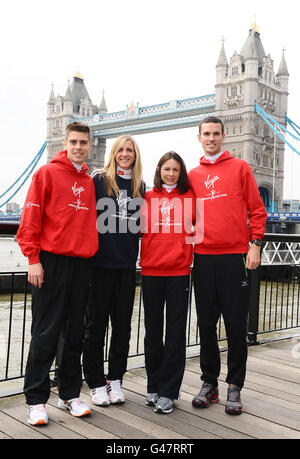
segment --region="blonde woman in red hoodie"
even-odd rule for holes
[[[147,375],[147,391],[146,404],[154,407],[154,411],[158,413],[170,413],[173,409],[174,404],[173,400],[179,398],[180,390],[184,372],[185,362],[185,351],[186,323],[190,286],[190,267],[192,263],[192,254],[191,233],[195,202],[194,195],[189,186],[185,164],[180,156],[174,152],[168,152],[160,160],[156,169],[153,190],[146,193],[141,215],[142,236],[140,264],[142,268],[142,281],[145,322],[145,359]],[[164,324],[164,310],[166,306],[165,340],[163,336]]]

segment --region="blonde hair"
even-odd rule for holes
[[[120,135],[114,142],[111,149],[107,162],[105,166],[99,173],[99,176],[105,176],[106,188],[107,193],[110,197],[113,193],[117,197],[119,194],[119,190],[116,179],[117,175],[117,167],[115,158],[119,151],[128,140],[132,142],[135,154],[135,159],[132,170],[132,180],[131,178],[133,193],[133,197],[141,197],[140,189],[142,184],[142,167],[140,151],[138,146],[135,140],[131,136],[125,135]]]

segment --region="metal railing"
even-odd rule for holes
[[[249,273],[250,287],[248,332],[248,345],[254,345],[266,339],[279,339],[300,333],[300,235],[283,235],[266,235],[262,252],[262,262],[259,269]],[[30,339],[31,317],[31,287],[27,280],[27,272],[0,273],[0,397],[2,383],[15,381],[24,377],[25,368]],[[143,305],[140,278],[140,270],[137,268],[137,285],[132,324],[129,358],[130,365],[144,365],[144,324]],[[187,326],[187,356],[199,355],[199,337],[195,305],[194,292],[191,288]],[[222,318],[218,325],[218,335],[219,341],[226,341],[226,334]],[[108,354],[108,345],[110,338],[110,326],[107,332],[105,355],[106,361]],[[56,371],[54,365],[51,371]]]
[[[250,296],[248,330],[248,339],[250,344],[257,344],[257,339],[259,335],[264,335],[269,334],[275,338],[283,332],[288,330],[291,336],[293,329],[300,328],[300,235],[276,234],[267,234],[264,239],[261,260],[261,265],[258,270],[251,272],[250,281]]]

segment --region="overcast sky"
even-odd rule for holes
[[[277,73],[284,46],[290,76],[289,117],[300,126],[300,70],[298,45],[299,15],[295,10],[297,3],[293,0],[286,0],[283,7],[269,0],[245,2],[234,0],[207,2],[199,0],[94,0],[54,0],[50,1],[30,0],[17,0],[2,4],[0,33],[1,47],[0,98],[1,134],[0,153],[1,157],[0,194],[20,175],[38,151],[46,138],[46,106],[53,81],[55,94],[64,95],[68,84],[79,67],[93,103],[99,105],[104,88],[108,111],[124,110],[132,101],[143,106],[214,93],[216,65],[223,36],[228,60],[236,50],[239,54],[247,37],[255,16],[265,51],[271,55]],[[188,170],[197,165],[202,151],[197,140],[197,127],[160,133],[135,136],[142,153],[146,183],[151,185],[156,164],[161,155],[172,149],[182,155],[185,160]],[[300,199],[300,156],[286,148],[286,164],[284,198]],[[14,199],[21,204],[27,187]],[[39,165],[47,162],[45,154]],[[109,150],[112,140],[106,142]],[[294,145],[300,150],[300,141]]]

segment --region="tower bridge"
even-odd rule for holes
[[[83,121],[91,127],[93,146],[87,162],[91,171],[103,167],[106,147],[106,140],[126,133],[134,135],[198,126],[201,119],[212,114],[222,119],[225,129],[224,149],[229,150],[235,157],[245,159],[251,166],[271,221],[272,214],[276,214],[274,219],[280,222],[279,214],[283,209],[284,152],[286,139],[270,126],[269,115],[275,123],[282,126],[287,126],[287,113],[289,78],[284,49],[277,73],[274,68],[274,62],[269,54],[265,52],[257,25],[253,24],[243,45],[240,52],[234,51],[229,60],[226,55],[224,39],[216,64],[216,76],[215,93],[181,100],[173,100],[148,106],[132,103],[123,110],[110,113],[107,108],[104,91],[99,105],[93,104],[82,76],[78,71],[68,84],[65,96],[55,95],[53,84],[47,106],[47,156],[48,162],[63,146],[66,126],[73,121]]]
[[[234,51],[229,60],[226,55],[224,40],[222,41],[220,53],[216,65],[216,76],[215,93],[182,100],[174,100],[145,107],[132,103],[120,112],[109,113],[103,93],[99,106],[93,104],[85,85],[82,75],[78,72],[68,86],[65,96],[55,96],[52,88],[48,103],[47,130],[47,142],[48,160],[62,148],[66,126],[72,121],[79,120],[90,125],[93,137],[93,145],[88,162],[91,171],[103,167],[107,139],[126,133],[135,135],[197,126],[202,118],[209,115],[216,115],[224,122],[226,138],[223,146],[236,157],[244,159],[251,165],[268,212],[275,212],[283,208],[284,152],[284,142],[281,138],[275,139],[275,135],[256,110],[256,104],[271,115],[279,123],[285,125],[285,118],[287,111],[289,75],[284,51],[276,73],[271,55],[266,53],[257,26],[253,24],[243,45],[240,52]]]
[[[169,102],[149,106],[141,107],[132,103],[125,110],[113,113],[98,114],[88,117],[79,119],[90,126],[93,132],[94,138],[107,138],[116,137],[124,133],[133,134],[142,134],[167,130],[179,129],[187,127],[197,126],[204,117],[212,115],[215,110],[216,98],[215,94],[211,94],[203,96],[181,100],[173,100]],[[70,121],[76,121],[78,118],[74,118]]]

